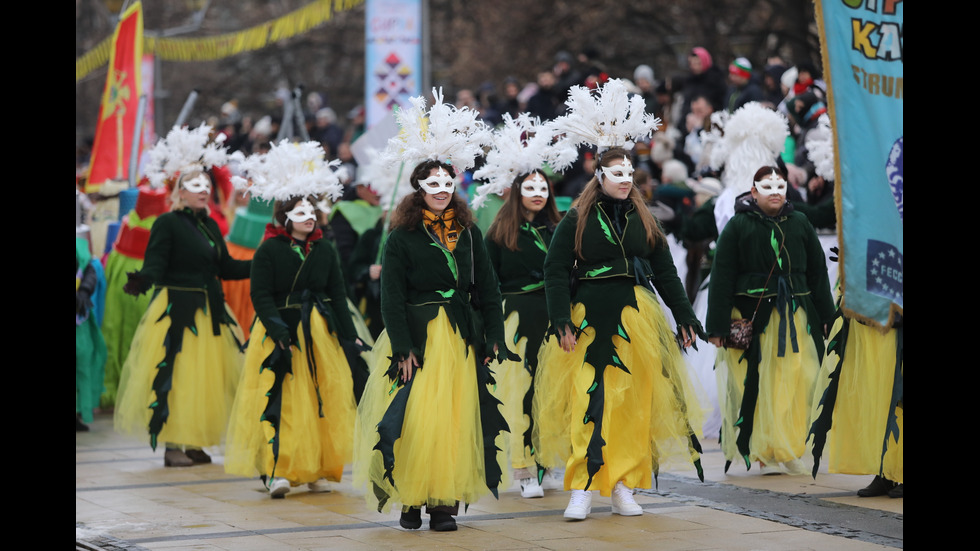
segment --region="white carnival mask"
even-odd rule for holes
[[[547,183],[540,173],[534,173],[533,177],[522,182],[520,190],[523,197],[541,197],[546,199],[549,195],[549,189]]]
[[[316,220],[316,212],[314,207],[307,199],[303,199],[294,206],[294,208],[286,213],[287,219],[295,224],[301,223],[310,220]]]
[[[195,177],[182,182],[182,187],[189,192],[195,194],[205,192],[210,193],[211,189],[211,183],[209,178],[204,174],[200,174]]]
[[[630,160],[624,158],[621,165],[605,166],[601,168],[604,179],[606,179],[617,184],[629,182],[632,183],[634,170]]]
[[[779,176],[779,174],[774,170],[770,177],[761,179],[753,183],[755,187],[761,195],[766,196],[775,194],[782,195],[786,195],[787,182]]]
[[[440,167],[435,175],[419,181],[420,188],[427,193],[432,195],[444,192],[451,194],[455,191],[455,181],[445,169]]]

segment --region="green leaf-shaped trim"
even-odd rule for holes
[[[613,238],[612,233],[608,225],[604,221],[600,212],[597,208],[596,210],[596,215],[601,228],[606,238],[609,242],[613,244],[617,244],[616,240]]]
[[[611,266],[603,266],[605,267],[598,268],[591,270],[587,271],[585,275],[587,277],[595,277],[613,269]]]

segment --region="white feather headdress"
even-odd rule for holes
[[[393,168],[404,162],[409,171],[424,160],[436,160],[453,165],[457,172],[463,172],[473,167],[477,158],[492,140],[491,129],[480,119],[477,112],[466,107],[458,108],[451,104],[444,103],[442,89],[433,89],[434,105],[427,111],[425,97],[419,96],[410,98],[411,108],[396,111],[396,119],[401,131],[398,135],[390,139],[381,156],[383,164]]]
[[[411,167],[390,167],[384,163],[378,151],[372,148],[367,150],[367,155],[370,159],[368,163],[360,167],[357,172],[357,184],[369,186],[372,191],[379,196],[379,203],[382,208],[390,210],[400,202],[402,198],[413,191],[410,182]]]
[[[716,123],[723,124],[722,135],[711,151],[710,166],[716,170],[723,169],[721,179],[725,189],[716,200],[714,213],[719,234],[733,215],[736,197],[752,189],[755,172],[761,167],[774,164],[784,148],[786,139],[789,135],[789,125],[785,116],[756,102],[750,102],[732,113],[726,121],[720,116]],[[716,120],[712,118],[713,127]]]
[[[266,154],[254,154],[245,159],[240,166],[241,172],[245,177],[232,178],[236,188],[266,201],[278,200],[284,201],[296,196],[318,196],[326,194],[333,200],[339,199],[343,192],[342,178],[347,171],[343,168],[335,170],[341,163],[340,159],[329,162],[325,162],[325,154],[319,142],[313,141],[293,143],[286,139],[272,145]]]
[[[222,166],[242,159],[243,155],[239,152],[229,154],[223,143],[225,137],[220,133],[213,142],[210,137],[213,128],[208,125],[204,124],[193,130],[184,127],[173,127],[167,135],[159,140],[148,152],[148,159],[145,170],[148,179],[152,187],[159,188],[180,174],[193,170],[207,170],[214,166]]]
[[[816,174],[828,182],[835,180],[833,138],[829,116],[825,113],[820,115],[817,126],[806,134],[805,145],[808,158],[814,165]]]
[[[717,120],[723,123],[723,136],[711,151],[710,165],[717,170],[723,169],[721,180],[726,189],[731,188],[738,194],[749,191],[752,187],[754,174],[761,166],[772,165],[784,149],[786,139],[789,135],[788,121],[783,115],[756,102],[750,102],[732,113],[726,122],[721,117]]]
[[[646,113],[644,99],[638,94],[630,94],[625,83],[618,79],[611,79],[594,92],[583,86],[573,86],[565,103],[568,107],[568,114],[553,120],[556,130],[567,135],[574,145],[583,143],[599,147],[599,151],[612,147],[632,148],[635,141],[649,136],[659,128],[661,119]]]
[[[471,205],[476,209],[481,208],[490,194],[502,194],[505,189],[509,188],[518,176],[528,174],[547,165],[553,170],[560,172],[564,171],[577,159],[578,151],[567,138],[554,143],[553,127],[542,125],[540,119],[523,112],[515,119],[505,113],[503,117],[503,125],[494,131],[492,147],[486,156],[486,163],[474,173],[474,179],[488,182],[477,189]]]

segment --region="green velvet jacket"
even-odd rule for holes
[[[744,317],[750,317],[759,303],[753,329],[756,335],[761,334],[769,320],[773,307],[802,306],[807,314],[811,333],[821,355],[823,350],[822,326],[832,321],[834,310],[825,254],[813,227],[806,217],[789,204],[775,217],[765,216],[753,202],[742,199],[736,202],[736,213],[727,224],[719,237],[712,267],[706,328],[709,335],[723,337],[729,335],[732,308],[736,306]],[[776,251],[782,241],[782,251],[777,264]]]
[[[285,341],[289,338],[296,342],[296,334],[304,309],[315,307],[327,318],[329,326],[343,340],[353,340],[357,334],[347,306],[344,280],[337,251],[330,240],[321,238],[318,228],[305,247],[301,246],[286,233],[279,232],[263,241],[256,251],[252,261],[251,276],[251,299],[258,319],[262,321],[269,335],[277,341]]]
[[[545,276],[548,310],[553,329],[570,323],[571,302],[591,302],[590,323],[595,326],[600,321],[614,322],[618,320],[623,307],[634,303],[633,286],[653,287],[670,309],[676,322],[681,325],[701,328],[677,273],[666,239],[662,240],[653,248],[648,244],[645,231],[639,216],[631,202],[602,197],[590,213],[582,240],[582,258],[577,261],[579,287],[574,298],[571,293],[570,278],[576,260],[574,249],[578,208],[571,209],[557,226],[545,263]],[[619,224],[614,223],[614,218],[619,218]]]
[[[153,284],[165,286],[208,288],[218,279],[245,279],[249,277],[250,262],[233,259],[228,253],[217,223],[203,212],[195,215],[189,209],[161,214],[152,227],[140,275]]]
[[[206,290],[215,325],[215,334],[220,334],[216,325],[224,320],[224,297],[220,279],[248,279],[250,269],[250,261],[237,260],[229,255],[217,223],[203,211],[196,214],[189,209],[161,214],[152,226],[143,264],[138,276],[144,291],[152,285],[171,288],[175,291],[188,290]]]
[[[406,358],[412,350],[419,359],[423,358],[428,322],[436,317],[441,306],[445,308],[451,322],[461,336],[474,346],[477,355],[483,354],[497,343],[504,352],[503,315],[498,281],[488,257],[482,234],[475,224],[460,232],[454,251],[450,251],[420,223],[415,229],[397,228],[391,232],[384,245],[381,281],[381,311],[391,344],[393,360]],[[470,296],[474,291],[478,298],[478,309],[470,305]]]
[[[500,282],[500,291],[504,295],[527,293],[544,289],[544,262],[554,231],[543,221],[537,220],[524,223],[518,231],[517,250],[513,251],[489,239],[485,241],[491,263]]]

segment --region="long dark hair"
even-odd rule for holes
[[[419,181],[428,178],[432,169],[442,167],[455,179],[455,171],[451,165],[435,160],[426,160],[416,166],[410,177],[410,182],[415,191],[402,199],[392,214],[391,221],[391,229],[404,228],[410,231],[416,229],[423,218],[422,210],[426,208],[424,200],[425,191],[421,190]],[[467,228],[471,226],[473,221],[472,213],[464,200],[460,198],[458,194],[453,193],[449,207],[453,209],[455,214],[455,221],[462,227]]]
[[[551,225],[557,224],[561,218],[554,199],[550,180],[542,170],[537,169],[529,173],[518,175],[511,184],[509,195],[505,203],[498,212],[493,222],[487,231],[487,238],[501,246],[513,251],[518,250],[517,244],[519,229],[526,221],[522,202],[521,187],[525,179],[534,174],[540,174],[549,185],[549,193],[542,211],[548,218]]]
[[[578,217],[576,221],[575,244],[574,249],[577,257],[584,259],[582,255],[582,238],[588,217],[596,202],[601,192],[601,185],[597,176],[593,176],[573,204],[577,209]],[[628,198],[633,204],[646,231],[647,241],[651,248],[655,248],[659,242],[664,236],[655,219],[646,206],[638,189],[635,185],[631,188]],[[611,166],[613,161],[619,159],[629,159],[630,155],[628,151],[622,148],[611,148],[601,154],[596,165],[597,172],[603,167]]]

